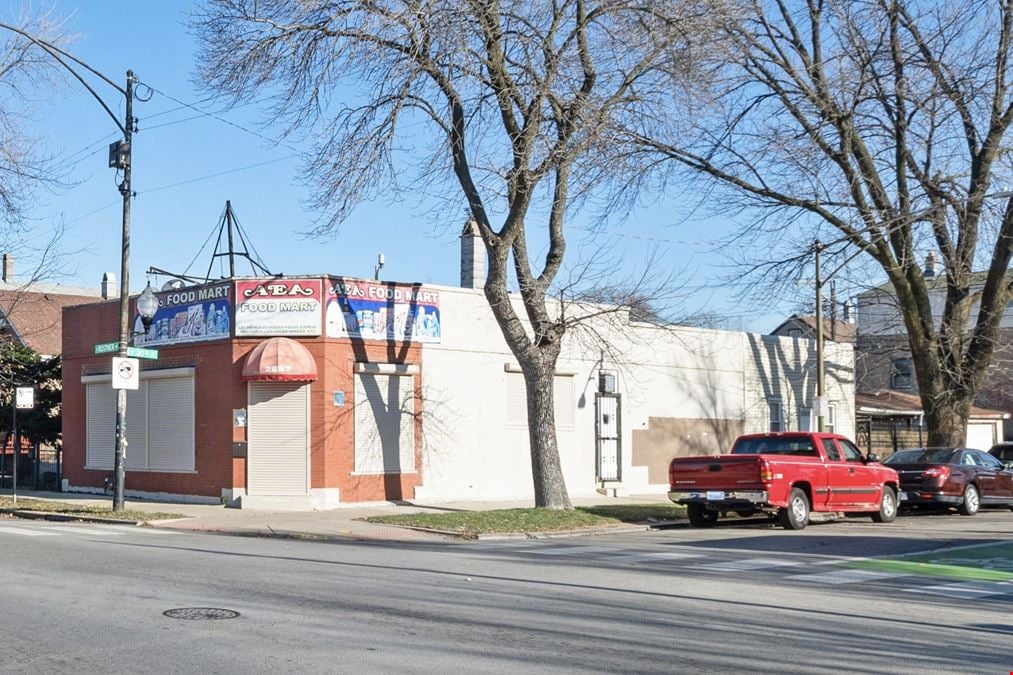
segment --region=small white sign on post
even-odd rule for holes
[[[112,389],[130,389],[135,390],[139,388],[139,367],[138,360],[134,358],[113,357],[112,362]]]
[[[16,387],[16,408],[23,409],[32,409],[34,406],[34,387]]]

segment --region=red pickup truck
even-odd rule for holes
[[[734,512],[744,516],[762,512],[776,515],[781,525],[787,529],[800,530],[808,524],[812,512],[835,513],[869,513],[875,522],[892,522],[897,515],[899,484],[897,472],[879,463],[875,456],[864,457],[854,443],[840,435],[825,433],[789,432],[739,436],[728,455],[673,458],[669,468],[670,498],[673,502],[686,505],[688,518],[693,527],[711,526],[722,513]]]

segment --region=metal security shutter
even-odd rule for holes
[[[554,415],[557,429],[566,430],[573,430],[575,422],[575,410],[573,376],[569,375],[554,375]],[[507,372],[507,395],[506,426],[511,427],[527,427],[527,396],[523,374],[514,372]]]
[[[415,471],[414,452],[414,379],[412,375],[356,374],[355,386],[355,473],[407,473]]]
[[[568,375],[555,375],[554,380],[554,415],[557,429],[570,430],[574,429],[575,406],[573,377]]]
[[[250,495],[265,496],[294,496],[309,494],[309,385],[300,383],[249,382],[247,490]]]
[[[153,471],[195,471],[194,432],[194,379],[190,377],[151,380],[147,382],[148,404],[148,468]]]
[[[95,383],[86,385],[86,468],[113,470],[114,461],[116,393],[108,384]]]
[[[125,467],[126,471],[142,471],[147,469],[148,457],[148,382],[141,381],[137,390],[127,390],[126,436],[127,440]],[[115,392],[114,394],[114,417],[115,415]]]

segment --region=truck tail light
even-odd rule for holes
[[[933,466],[923,471],[923,477],[928,478],[937,478],[941,480],[946,480],[950,474],[950,469],[946,466]]]
[[[766,460],[761,459],[759,465],[759,476],[761,482],[769,482],[773,480],[773,472],[770,466]]]

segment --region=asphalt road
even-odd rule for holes
[[[879,569],[886,556],[929,552],[943,560],[964,560],[991,544],[1013,542],[1013,512],[988,511],[973,518],[928,516],[901,518],[893,525],[873,525],[866,519],[812,526],[798,533],[742,522],[699,531],[683,528],[604,537],[440,543],[324,542],[248,538],[102,525],[0,520],[0,581],[3,621],[0,672],[128,672],[177,673],[350,672],[485,673],[524,672],[791,672],[1004,673],[1013,670],[1013,582],[1001,579],[1004,554],[986,556],[980,567],[1001,577],[986,581]],[[212,608],[239,612],[235,619],[171,619],[162,613],[179,608]]]

